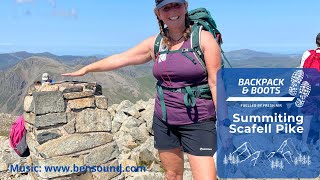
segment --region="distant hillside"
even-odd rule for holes
[[[262,58],[279,57],[285,57],[289,55],[286,55],[278,54],[263,52],[261,52],[248,49],[239,49],[241,50],[230,51],[225,53],[225,54],[227,58],[232,60],[232,61],[248,59],[257,58]]]
[[[10,53],[0,54],[0,70],[6,69],[10,67],[11,67],[16,64],[20,61],[31,56],[32,56],[32,54],[25,52],[21,51],[23,52]]]
[[[232,66],[232,67],[237,68],[294,68],[299,66],[301,58],[301,55],[292,55],[271,53],[255,51],[248,49],[240,49],[242,50],[238,50],[227,52],[225,52],[225,55],[230,62]]]
[[[0,70],[4,70],[9,68],[15,65],[19,62],[27,58],[34,56],[43,57],[47,58],[56,59],[55,60],[68,65],[77,65],[81,64],[82,65],[86,65],[96,61],[100,59],[94,56],[72,56],[70,55],[58,56],[48,52],[40,53],[30,53],[23,51],[20,52],[8,53],[0,54]]]
[[[300,62],[300,56],[275,56],[271,57],[254,57],[242,60],[232,60],[231,63],[234,68],[294,68],[299,66]]]
[[[0,107],[0,111],[5,113],[16,114],[17,112],[21,112],[21,110],[23,99],[22,99],[26,93],[27,88],[36,80],[40,80],[41,75],[44,71],[51,73],[55,77],[57,72],[61,72],[61,70],[70,70],[67,66],[48,58],[32,57],[24,60],[20,62],[11,68],[7,70],[0,73],[0,103],[1,101]]]
[[[152,71],[152,68],[154,63],[153,61],[149,61],[148,63],[136,66],[128,66],[114,71],[132,77],[139,78],[151,75]]]
[[[231,61],[234,67],[296,67],[300,61],[301,55],[293,55],[277,54],[265,52],[261,52],[248,49],[239,49],[241,50],[230,51],[225,53],[226,57]],[[20,52],[0,54],[0,70],[4,70],[9,68],[13,66],[24,59],[34,56],[43,57],[53,59],[64,64],[69,65],[74,67],[78,65],[86,65],[96,61],[106,56],[101,55],[91,56],[72,56],[70,55],[58,56],[48,52],[40,53],[30,53],[22,51]],[[152,63],[148,63],[148,64],[140,66],[134,67],[128,67],[117,70],[115,70],[119,73],[123,73],[129,76],[136,77],[141,77],[151,74]]]

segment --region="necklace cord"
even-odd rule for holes
[[[177,40],[173,39],[170,35],[169,38],[169,39],[174,42],[179,42],[184,36],[183,35]]]

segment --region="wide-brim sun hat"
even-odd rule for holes
[[[156,4],[156,8],[159,9],[168,4],[173,3],[185,3],[185,0],[155,0]]]

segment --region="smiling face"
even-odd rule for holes
[[[187,4],[185,3],[172,3],[168,4],[159,9],[156,9],[156,14],[160,20],[161,20],[167,25],[169,29],[185,27],[185,16],[187,12]]]

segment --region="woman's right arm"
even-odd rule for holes
[[[155,40],[155,36],[152,36],[134,47],[130,49],[119,54],[116,54],[103,59],[94,63],[88,65],[76,71],[75,72],[62,74],[64,76],[81,76],[86,74],[87,73],[92,72],[109,71],[117,69],[125,66],[132,65],[136,65],[145,63],[154,58],[153,52],[153,48]]]

